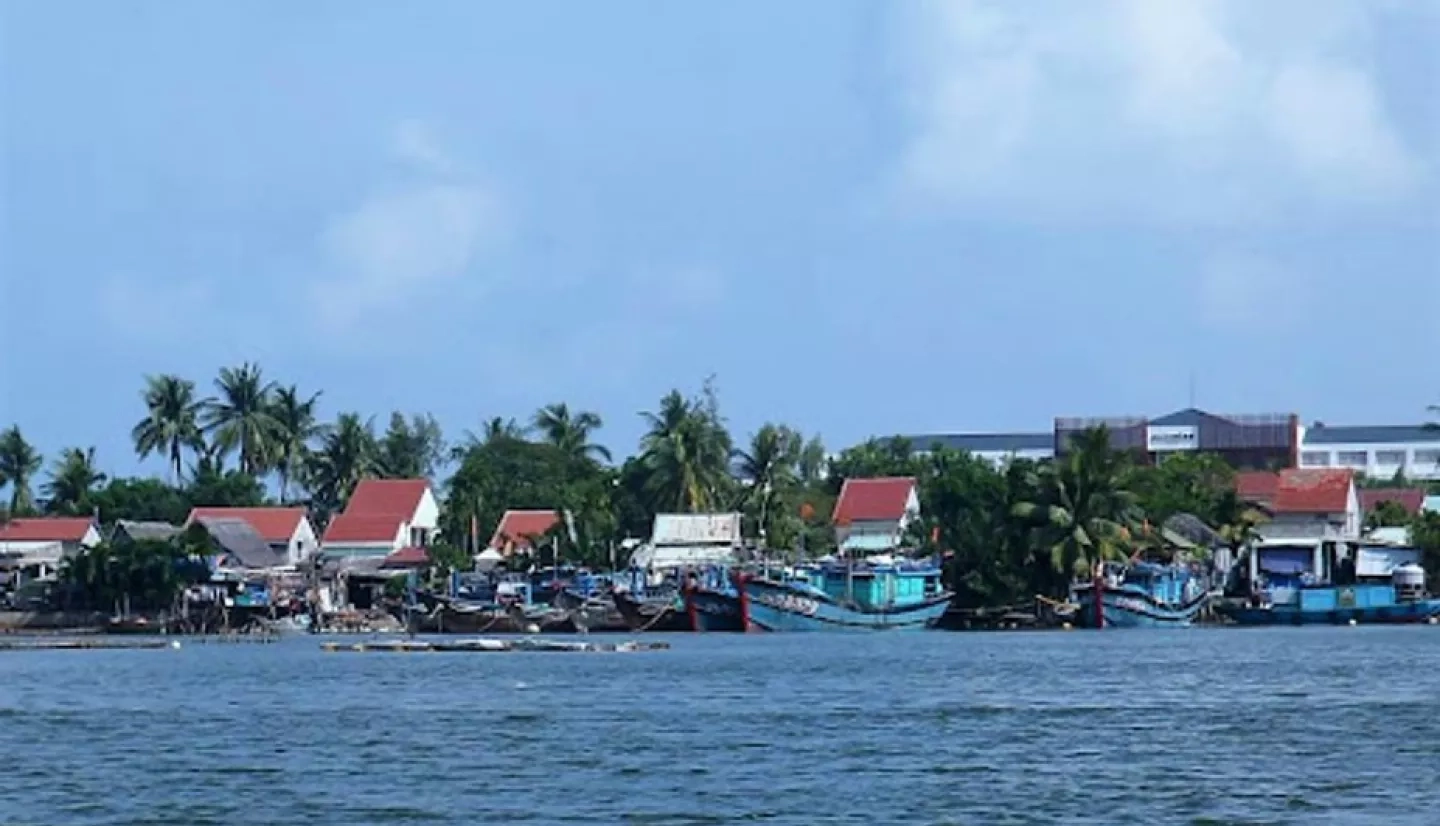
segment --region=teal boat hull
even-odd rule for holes
[[[913,604],[892,606],[882,609],[864,609],[841,604],[813,591],[804,591],[777,582],[752,578],[744,583],[746,613],[751,627],[758,630],[778,632],[852,632],[925,630],[936,624],[949,606],[951,594],[943,593]]]

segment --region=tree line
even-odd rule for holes
[[[43,483],[44,459],[15,425],[0,433],[0,489],[9,489],[9,514],[99,515],[107,524],[122,519],[183,522],[191,507],[303,503],[321,528],[363,478],[428,478],[442,499],[442,535],[449,550],[476,550],[508,508],[551,509],[571,514],[570,524],[553,531],[548,543],[568,561],[605,565],[622,539],[648,536],[655,513],[741,512],[747,535],[775,551],[819,555],[835,549],[830,513],[845,478],[912,476],[918,479],[923,514],[911,539],[922,550],[945,555],[953,586],[965,605],[1007,604],[1038,594],[1063,594],[1072,575],[1101,559],[1120,559],[1165,546],[1162,525],[1179,514],[1194,516],[1238,550],[1264,517],[1236,496],[1232,468],[1213,454],[1183,454],[1151,466],[1113,448],[1103,427],[1076,435],[1064,455],[1048,461],[1015,460],[999,466],[964,452],[913,444],[899,437],[877,438],[830,456],[820,437],[780,423],[767,423],[738,441],[727,426],[713,380],[691,394],[673,389],[643,416],[646,430],[632,456],[615,456],[596,440],[605,423],[599,414],[557,402],[541,408],[524,421],[498,416],[449,440],[431,415],[394,411],[380,430],[374,418],[352,410],[322,421],[317,408],[322,395],[269,380],[257,364],[220,369],[206,396],[191,379],[171,374],[146,377],[141,416],[130,432],[135,454],[165,461],[165,478],[109,477],[97,465],[94,447],[67,447],[53,460]],[[1440,549],[1440,523],[1432,514],[1417,521],[1416,536]],[[1409,514],[1381,510],[1387,522],[1409,521]]]

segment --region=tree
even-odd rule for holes
[[[378,473],[388,478],[430,478],[434,475],[445,458],[445,445],[441,428],[433,416],[416,414],[409,421],[399,411],[392,413],[388,429],[378,443],[376,461]]]
[[[42,468],[43,456],[26,440],[18,426],[12,426],[0,433],[0,480],[4,480],[10,487],[9,513],[13,516],[29,515],[35,509],[32,488],[33,476]]]
[[[325,429],[317,420],[316,409],[321,393],[316,393],[304,399],[294,385],[276,388],[269,412],[277,427],[273,442],[273,466],[279,478],[281,504],[287,503],[290,484],[295,477],[302,473],[313,442],[324,434]]]
[[[362,419],[358,413],[342,413],[322,437],[318,448],[310,458],[306,471],[306,485],[312,495],[312,508],[322,522],[330,514],[342,508],[357,484],[363,479],[379,475],[378,448],[371,421]]]
[[[256,476],[262,475],[270,465],[281,429],[273,414],[272,397],[276,387],[275,382],[265,381],[260,366],[247,362],[236,368],[222,368],[215,382],[217,395],[204,401],[200,409],[203,425],[223,454],[238,448],[241,471]]]
[[[1391,500],[1386,500],[1381,502],[1365,517],[1365,526],[1367,530],[1371,530],[1388,527],[1406,527],[1412,522],[1412,515],[1401,503]]]
[[[799,482],[798,467],[803,448],[803,438],[789,427],[767,423],[753,435],[748,450],[737,452],[735,470],[746,486],[742,501],[750,510],[762,543],[769,539],[773,547],[786,547],[799,532],[798,513],[790,514],[784,504],[793,501]],[[782,528],[778,537],[776,527]]]
[[[572,414],[567,404],[562,402],[549,405],[537,411],[533,418],[533,426],[542,439],[566,454],[577,458],[610,461],[612,456],[606,447],[590,441],[592,435],[603,426],[603,421],[599,414],[587,410]]]
[[[1045,528],[1044,541],[1049,546],[1051,567],[1059,573],[1078,574],[1092,569],[1098,563],[1108,560],[1125,560],[1132,530],[1139,525],[1141,514],[1133,494],[1121,487],[1126,471],[1126,457],[1110,448],[1109,431],[1104,426],[1079,432],[1072,437],[1070,448],[1038,481],[1039,501],[1021,503],[1015,507],[1015,514]]]
[[[1162,458],[1156,465],[1133,467],[1124,483],[1135,493],[1138,504],[1152,523],[1160,524],[1176,514],[1190,514],[1208,524],[1215,524],[1222,496],[1234,490],[1234,470],[1219,456],[1212,453],[1180,453]]]
[[[153,453],[167,456],[172,484],[181,481],[183,451],[196,449],[202,442],[199,421],[200,402],[195,398],[195,386],[193,382],[174,375],[147,376],[147,387],[144,393],[147,415],[132,430],[132,438],[137,453],[142,460]]]
[[[106,482],[107,476],[95,466],[95,447],[84,448],[73,447],[64,450],[53,466],[50,479],[41,489],[47,500],[45,508],[49,514],[76,516],[88,515],[93,511],[96,488]]]
[[[180,524],[187,518],[191,505],[184,493],[158,479],[150,478],[111,478],[91,495],[92,507],[99,510],[101,520],[109,526],[120,520],[156,521]]]
[[[707,381],[699,398],[687,399],[676,389],[662,398],[658,411],[643,413],[649,429],[641,441],[642,455],[648,472],[647,495],[656,510],[686,513],[708,512],[719,508],[726,499],[731,480],[729,473],[731,441],[718,410],[718,404],[712,383]]]

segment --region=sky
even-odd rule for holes
[[[1440,4],[1431,0],[1065,0],[609,2],[99,2],[0,0],[0,427],[14,422],[47,454],[92,444],[111,473],[161,471],[130,449],[145,374],[181,373],[209,393],[218,368],[255,360],[270,378],[323,392],[323,412],[432,412],[452,435],[559,400],[604,416],[603,442],[633,451],[646,411],[671,387],[692,393],[713,373],[731,426],[742,439],[765,421],[788,422],[837,449],[879,433],[1049,430],[1054,416],[1159,415],[1193,404],[1218,413],[1291,412],[1332,424],[1413,423],[1440,392]]]

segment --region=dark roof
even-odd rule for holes
[[[1440,443],[1440,429],[1423,425],[1336,426],[1313,425],[1305,431],[1303,445],[1385,443],[1410,443],[1417,442]]]
[[[224,552],[242,567],[250,569],[262,569],[283,566],[286,562],[285,556],[275,551],[247,520],[239,518],[198,517],[195,521],[202,525]]]
[[[1383,502],[1393,502],[1401,506],[1411,515],[1419,513],[1423,508],[1427,493],[1425,488],[1372,488],[1359,490],[1359,495],[1362,511],[1368,514],[1377,509]]]
[[[180,528],[166,522],[120,520],[116,522],[115,532],[117,536],[122,534],[135,541],[167,541],[181,532]]]
[[[916,451],[930,450],[937,444],[949,449],[973,452],[1016,452],[1020,451],[1053,450],[1055,442],[1054,434],[1050,432],[1038,433],[960,434],[939,434],[904,436]]]
[[[1208,413],[1192,407],[1150,420],[1149,424],[1153,426],[1198,427],[1203,423],[1224,422],[1230,421],[1222,417]]]

